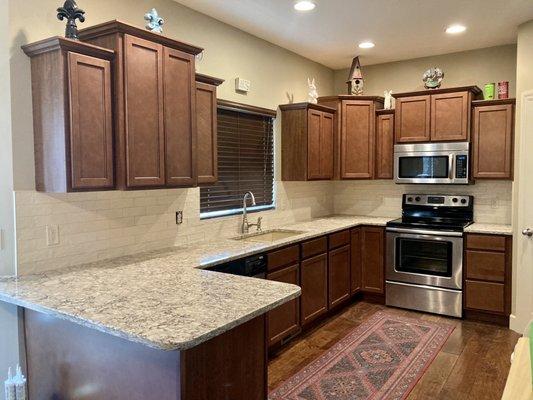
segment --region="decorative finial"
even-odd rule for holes
[[[79,40],[77,27],[76,22],[77,18],[82,24],[85,20],[85,11],[79,8],[74,0],[65,0],[63,7],[59,7],[57,10],[57,18],[62,21],[66,18],[67,22],[65,33],[65,37],[70,39]]]
[[[149,12],[145,14],[144,18],[147,22],[145,26],[147,30],[161,34],[163,32],[163,28],[162,27],[164,23],[164,18],[160,17],[156,9],[152,8]]]

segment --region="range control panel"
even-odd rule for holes
[[[471,203],[471,196],[449,195],[437,195],[415,194],[405,194],[403,200],[404,205],[432,206],[445,207],[468,207]]]

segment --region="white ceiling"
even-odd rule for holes
[[[318,7],[313,11],[304,13],[293,10],[294,0],[175,0],[184,5],[334,69],[349,67],[352,57],[357,54],[361,55],[361,64],[366,65],[488,47],[516,42],[517,25],[533,18],[533,0],[314,0]],[[467,25],[467,31],[457,35],[444,34],[445,27],[455,23]],[[366,40],[372,40],[377,46],[372,49],[359,49],[356,44]]]

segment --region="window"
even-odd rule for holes
[[[249,211],[274,208],[273,182],[274,172],[273,139],[273,119],[275,112],[223,101],[219,101],[218,116],[218,183],[200,189],[200,206],[201,218],[206,218],[241,213],[243,196],[248,191],[252,191],[256,200],[256,207],[249,207]]]

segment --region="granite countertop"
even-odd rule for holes
[[[505,224],[496,224],[478,223],[474,223],[466,228],[465,227],[465,232],[470,233],[495,234],[500,235],[512,235],[513,233],[512,226]]]
[[[270,243],[225,239],[143,253],[30,276],[0,279],[0,300],[65,319],[116,336],[162,350],[184,350],[195,346],[299,296],[301,292],[300,288],[294,285],[203,270],[207,267],[269,250],[336,231],[360,225],[373,225],[384,226],[390,218],[350,216],[335,216],[284,226],[280,228],[301,231],[297,235]]]

